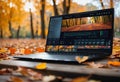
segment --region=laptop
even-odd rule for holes
[[[112,54],[113,33],[114,19],[114,9],[112,8],[113,9],[108,9],[92,11],[86,12],[69,14],[65,15],[55,16],[50,17],[49,28],[47,39],[46,43],[45,52],[36,54],[26,55],[18,56],[14,56],[15,58],[24,59],[40,60],[55,61],[75,62],[76,62],[75,57],[78,56],[82,57],[84,56],[88,56],[88,60],[92,60],[96,59],[103,58],[107,57]]]

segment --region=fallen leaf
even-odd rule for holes
[[[17,67],[19,68],[15,71],[22,73],[21,74],[25,76],[29,76],[29,74],[27,70],[27,68],[23,67]]]
[[[7,51],[3,48],[0,48],[0,53],[3,53]]]
[[[32,54],[32,51],[29,49],[25,49],[24,52],[24,54]]]
[[[90,78],[86,77],[79,77],[74,79],[70,82],[88,82],[88,79]]]
[[[5,58],[9,56],[5,53],[0,53],[0,58]]]
[[[50,82],[56,79],[57,78],[53,75],[48,75],[50,76],[44,76],[42,80],[42,82]]]
[[[16,51],[16,48],[11,48],[13,47],[9,48],[11,56],[12,55],[14,55]]]
[[[2,68],[0,71],[0,75],[11,73],[13,72],[13,69],[7,68]]]
[[[38,47],[37,49],[36,47],[36,51],[40,52],[44,52],[45,50],[42,48]]]
[[[100,82],[102,81],[96,80],[90,80],[87,82]]]
[[[21,73],[23,75],[27,77],[32,80],[41,80],[42,78],[42,74],[34,71],[31,69],[30,69],[23,67],[18,67],[18,70],[17,71]]]
[[[24,82],[23,79],[22,79],[18,77],[13,76],[11,77],[10,78],[10,82]]]
[[[47,67],[46,63],[39,63],[34,67],[37,69],[38,69],[42,70],[47,68]]]
[[[94,62],[90,62],[88,63],[84,63],[88,65],[87,67],[96,68],[109,68],[109,66],[101,64],[102,63],[97,63],[97,64]]]
[[[108,61],[108,64],[114,66],[119,67],[120,65],[120,61]]]
[[[34,71],[30,69],[28,69],[28,72],[30,76],[28,77],[32,80],[41,80],[43,78],[42,74]]]
[[[76,56],[75,59],[78,63],[81,63],[87,61],[89,57],[87,56],[83,56],[82,58],[78,56]]]
[[[0,75],[6,74],[6,71],[4,70],[0,70]]]

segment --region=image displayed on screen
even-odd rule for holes
[[[111,47],[111,38],[110,40],[112,26],[113,16],[114,15],[111,14],[107,15],[94,16],[86,17],[79,17],[79,14],[78,17],[72,17],[64,18],[66,17],[61,18],[61,17],[56,18],[52,18],[51,22],[50,26],[51,24],[50,34],[52,34],[48,41],[49,45],[48,43],[46,50],[48,51],[57,52],[86,52],[86,50],[98,50],[98,51],[103,49],[109,50]],[[54,21],[58,21],[58,22],[53,24]],[[56,36],[53,34],[57,34]],[[57,32],[56,30],[57,28]]]
[[[61,31],[64,32],[78,31],[89,30],[93,30],[106,29],[110,29],[112,26],[111,22],[112,16],[113,15],[103,15],[105,16],[100,16],[88,17],[78,18],[74,18],[66,19],[62,20],[62,26]]]

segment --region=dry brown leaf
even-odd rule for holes
[[[100,63],[95,64],[97,63],[94,62],[90,62],[85,64],[89,65],[88,66],[88,67],[95,68],[108,68],[107,65],[104,65]]]
[[[0,70],[0,75],[6,74],[6,71],[4,70]]]
[[[4,58],[8,57],[8,55],[4,53],[0,53],[0,58]]]
[[[82,63],[88,60],[89,57],[88,56],[84,56],[81,58],[80,56],[76,56],[75,59],[78,63]]]
[[[23,75],[27,77],[32,80],[41,80],[42,78],[42,74],[40,73],[38,73],[32,70],[33,69],[28,69],[24,67],[18,67],[18,70],[17,71],[21,73]]]
[[[13,69],[8,68],[4,68],[0,70],[0,75],[11,73],[13,72]]]
[[[23,67],[18,67],[17,72],[19,72],[23,75],[25,76],[29,76],[29,72],[28,74],[27,68]]]
[[[22,79],[18,77],[13,76],[11,77],[10,78],[10,82],[24,82],[23,79]]]
[[[28,72],[30,76],[28,77],[32,80],[41,80],[43,76],[42,75],[42,74],[34,71],[30,69],[28,69]]]

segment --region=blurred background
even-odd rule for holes
[[[31,39],[38,38],[46,38],[48,32],[48,28],[50,16],[60,15],[65,14],[73,13],[90,11],[94,10],[98,10],[111,8],[115,8],[115,14],[114,29],[114,33],[115,37],[120,37],[120,0],[0,0],[0,38],[33,38]]]

